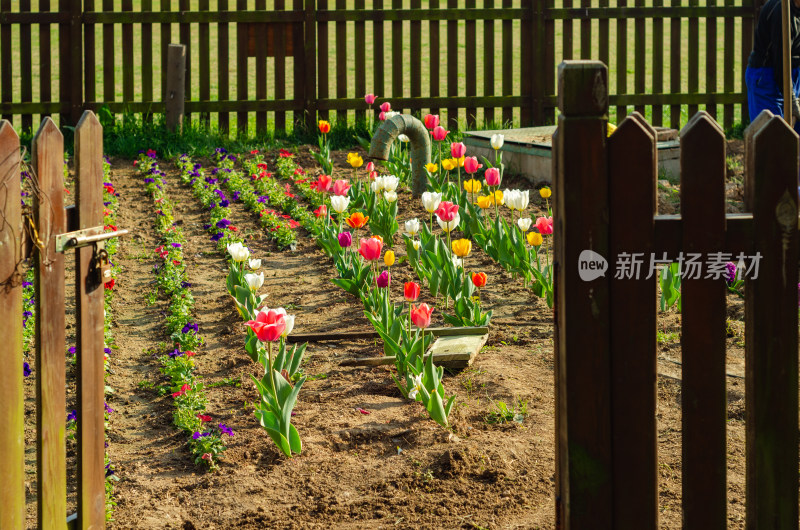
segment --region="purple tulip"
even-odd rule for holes
[[[390,275],[388,270],[384,270],[378,277],[376,281],[378,288],[388,288],[390,281]]]
[[[338,234],[338,239],[339,243],[342,248],[347,248],[351,246],[352,242],[352,237],[351,233],[346,231],[342,233]]]
[[[736,276],[736,270],[737,268],[735,264],[729,261],[726,265],[727,274],[726,281],[729,283],[734,283]]]

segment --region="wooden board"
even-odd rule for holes
[[[452,369],[459,370],[469,366],[486,343],[488,339],[488,333],[478,335],[451,335],[438,337],[431,346],[429,352],[426,356],[433,355],[433,360],[436,365]],[[378,366],[394,364],[395,356],[379,356],[344,360],[340,366]]]

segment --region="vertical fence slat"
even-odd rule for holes
[[[699,88],[699,21],[697,17],[689,17],[688,24],[688,61],[684,68],[688,70],[688,79],[687,92],[691,94],[698,92]],[[698,110],[698,105],[688,105],[688,117],[691,118]],[[699,0],[688,0],[689,7],[694,7],[699,6]]]
[[[5,220],[0,226],[0,282],[12,282],[0,288],[0,334],[5,344],[0,350],[0,363],[6,368],[0,371],[0,402],[5,423],[0,432],[0,445],[3,449],[0,459],[0,475],[5,483],[0,490],[0,528],[25,528],[25,494],[24,395],[21,368],[23,346],[22,341],[22,295],[21,278],[13,278],[22,271],[16,267],[22,256],[22,222],[20,200],[20,141],[10,122],[3,120],[0,125],[0,212]]]
[[[758,9],[761,5],[761,0],[752,0],[752,2],[743,2],[743,4],[752,8],[752,18],[742,20],[742,32],[741,55],[740,64],[746,65],[753,46],[753,41],[756,22],[757,21]],[[741,116],[743,121],[749,119],[749,112],[747,99],[743,98],[741,109]],[[742,67],[740,73],[740,83],[741,91],[746,91],[745,76],[746,68]]]
[[[315,0],[305,0],[305,42],[304,46],[305,54],[305,67],[306,71],[305,80],[305,130],[312,131],[317,118],[317,98],[316,89],[317,85],[316,64],[316,41]]]
[[[607,70],[600,62],[572,61],[559,66],[559,101],[558,133],[555,140],[553,158],[555,173],[554,264],[555,310],[558,333],[557,340],[556,413],[559,418],[556,436],[558,448],[559,489],[556,493],[556,501],[563,509],[562,528],[612,528],[610,400],[609,339],[609,275],[583,282],[578,275],[581,251],[588,249],[608,258],[608,192],[606,146],[606,118],[608,105]]]
[[[657,94],[663,93],[664,85],[663,64],[664,66],[664,35],[663,30],[664,24],[663,17],[654,17],[653,22],[652,47],[653,52],[652,63],[654,66],[652,70],[652,76],[653,92]],[[652,106],[652,124],[656,126],[662,126],[663,122],[663,105],[657,104]],[[654,7],[663,7],[664,0],[653,0]]]
[[[707,264],[715,252],[721,252],[725,237],[725,137],[718,125],[707,113],[701,111],[681,130],[681,209],[684,257],[689,260],[693,254],[700,254],[698,259],[705,267],[695,275],[690,266],[682,264],[681,298],[682,302],[682,480],[683,522],[686,528],[726,528],[726,414],[727,410],[725,372],[725,285],[720,279],[708,278]]]
[[[240,100],[248,100],[248,44],[249,24],[241,22],[236,24],[237,30],[237,73],[236,77],[237,91],[237,98]],[[237,129],[239,136],[246,135],[248,128],[248,113],[245,111],[237,111]],[[247,10],[247,0],[236,0],[236,4],[237,10],[242,11]]]
[[[343,21],[335,22],[336,42],[336,89],[337,98],[346,98],[348,94],[347,63],[347,23]],[[347,117],[347,110],[337,110],[336,116],[338,124],[345,124]],[[402,45],[396,41],[395,28],[393,24],[392,39],[393,47],[399,50],[393,50],[393,58],[397,52],[402,50]],[[347,0],[336,0],[336,10],[347,10]],[[393,77],[393,97],[397,97],[396,86],[397,80]],[[399,68],[395,64],[394,69]]]
[[[596,43],[592,39],[592,19],[585,17],[581,19],[580,26],[581,41],[580,46],[580,58],[586,60],[592,59],[593,51],[593,47]],[[581,0],[581,7],[588,8],[592,8],[592,0]]]
[[[198,26],[198,49],[199,59],[198,63],[199,71],[199,100],[208,102],[211,98],[210,81],[210,27],[209,23],[200,23]],[[198,7],[200,12],[208,12],[210,4],[208,0],[200,0]],[[204,111],[200,116],[201,123],[207,127],[210,123],[210,113]],[[144,31],[142,37],[144,41]]]
[[[70,98],[70,80],[72,71],[70,58],[71,44],[70,22],[62,22],[58,24],[58,34],[59,46],[58,50],[59,64],[59,94],[60,102],[69,102]],[[58,8],[59,12],[66,13],[70,11],[70,0],[58,0]],[[59,122],[62,126],[69,123],[70,114],[63,111],[59,113]]]
[[[286,95],[285,87],[286,83],[285,70],[286,49],[285,45],[286,37],[285,24],[273,24],[274,31],[273,35],[274,39],[274,67],[275,99],[285,99]],[[285,132],[286,126],[286,116],[284,111],[275,111],[275,130]],[[285,9],[285,0],[275,0],[275,10],[281,10]]]
[[[429,49],[430,59],[429,63],[430,73],[430,94],[431,98],[440,96],[440,91],[441,75],[439,58],[440,58],[440,20],[431,20],[429,24],[430,44]],[[439,9],[439,0],[429,0],[429,7],[432,9]],[[441,108],[434,107],[429,110],[433,114],[440,114]],[[442,119],[442,126],[447,127],[447,122]]]
[[[522,30],[519,35],[521,65],[520,66],[520,85],[523,102],[520,111],[520,126],[527,127],[533,125],[533,112],[537,105],[536,97],[534,93],[533,82],[535,67],[535,62],[533,58],[535,37],[532,31]],[[521,7],[523,11],[531,16],[529,24],[533,27],[537,20],[536,14],[537,0],[521,0]],[[484,71],[485,79],[493,84],[494,76]],[[494,46],[488,46],[493,54]],[[483,46],[487,48],[487,43],[485,41]]]
[[[705,93],[710,94],[717,92],[717,53],[718,49],[717,38],[717,17],[708,17],[705,19],[706,27],[706,55],[705,68],[706,72]],[[717,119],[717,106],[715,97],[708,97],[705,109],[713,119]],[[718,0],[707,0],[708,7],[716,7]]]
[[[487,19],[483,21],[484,36],[483,39],[483,48],[484,76],[483,91],[484,95],[490,97],[495,95],[494,85],[495,83],[495,63],[494,61],[495,49],[494,19]],[[492,127],[495,119],[495,108],[487,106],[483,108],[484,120],[484,127]],[[494,0],[484,0],[484,9],[494,9]],[[524,61],[533,51],[522,46],[522,56]],[[531,93],[532,101],[535,96]],[[531,35],[531,32],[522,32]]]
[[[546,96],[552,96],[556,95],[555,47],[555,22],[551,19],[546,19],[544,25],[545,29],[544,34],[544,73],[545,81],[544,92]],[[548,106],[544,108],[544,119],[545,123],[553,123],[555,119],[555,106]],[[546,9],[554,7],[554,0],[542,0]]]
[[[681,33],[681,18],[673,16],[670,20],[670,91],[673,93],[681,93],[681,76],[685,66],[682,63],[682,57],[681,48],[682,44]],[[681,121],[681,105],[670,105],[670,127],[674,129],[679,129]],[[671,7],[680,7],[682,0],[671,0]]]
[[[152,104],[154,94],[153,85],[153,23],[143,23],[141,26],[141,66],[142,101]],[[142,12],[148,13],[153,11],[153,0],[142,0],[141,7]],[[153,110],[150,106],[144,116],[145,121],[152,121],[152,116]],[[88,63],[85,68],[89,68]]]
[[[422,42],[421,21],[410,21],[410,93],[411,97],[421,97],[422,64],[421,60],[422,54]],[[421,8],[421,0],[411,0],[410,5],[411,9],[417,9]],[[421,112],[421,109],[417,109],[416,112]]]
[[[456,97],[458,94],[459,57],[458,46],[458,22],[451,20],[447,22],[447,93],[448,97]],[[458,130],[458,108],[450,104],[447,109],[447,119],[445,128],[453,130]],[[458,0],[447,0],[447,7],[452,10],[458,9]]]
[[[191,25],[188,23],[179,23],[179,36],[180,42],[186,46],[186,50],[185,54],[186,58],[185,85],[185,96],[187,101],[191,101],[194,97],[193,91],[192,60],[191,31]],[[190,0],[179,0],[179,9],[182,11],[188,11],[191,9]],[[192,113],[186,112],[184,116],[184,126],[188,126],[192,118]]]
[[[11,103],[13,100],[12,75],[14,62],[12,62],[12,25],[8,23],[0,24],[0,97],[3,103]],[[5,13],[11,11],[11,0],[0,0],[0,11]],[[14,117],[9,113],[4,113],[1,119],[10,120]]]
[[[574,36],[573,32],[574,26],[572,18],[565,18],[561,20],[562,26],[562,56],[563,60],[571,60],[574,56],[573,52],[574,50]],[[565,8],[573,8],[573,0],[562,0],[563,6]]]
[[[103,528],[105,521],[104,416],[104,286],[91,277],[93,247],[76,248],[76,293],[77,334],[78,472],[78,523],[81,528]],[[78,229],[86,229],[103,225],[103,146],[102,127],[93,112],[86,111],[77,125],[75,133],[76,193],[76,203],[78,210]]]
[[[32,82],[33,78],[32,71],[32,32],[30,24],[19,24],[20,43],[19,48],[20,82],[20,101],[25,102],[32,102]],[[29,113],[22,116],[22,130],[32,130],[32,117]],[[30,0],[20,0],[19,6],[21,12],[31,12],[31,4]],[[49,32],[49,24],[45,29]],[[53,51],[48,49],[47,53],[49,54]]]
[[[735,39],[734,33],[735,29],[735,19],[727,15],[724,20],[724,59],[723,76],[724,90],[727,94],[734,91],[734,81]],[[734,104],[725,104],[723,108],[723,124],[726,129],[732,127],[734,118]],[[735,6],[735,0],[725,0],[725,7]],[[746,20],[742,20],[742,29],[743,33],[749,30]],[[742,115],[743,121],[746,116]],[[743,66],[742,70],[746,69]]]
[[[502,25],[502,91],[503,95],[508,95],[513,93],[513,82],[514,78],[513,71],[513,22],[509,20],[503,20]],[[510,126],[513,122],[513,107],[502,107],[502,121]],[[502,0],[502,8],[513,8],[513,0]]]
[[[83,56],[82,25],[82,0],[71,0],[70,5],[70,19],[69,30],[70,34],[69,69],[69,80],[70,124],[75,126],[80,118],[83,106],[83,67],[82,62]]]
[[[295,107],[293,114],[293,123],[295,128],[302,125],[303,100],[307,86],[305,75],[306,70],[304,48],[304,41],[303,26],[302,22],[295,22],[292,26],[293,52],[294,90],[294,97],[295,101],[299,102],[299,108]],[[293,9],[298,12],[303,12],[304,8],[304,0],[293,0]]]
[[[230,83],[229,79],[230,73],[229,65],[230,43],[230,27],[229,23],[220,21],[217,25],[218,29],[218,70],[217,74],[218,84],[218,99],[222,101],[228,100],[230,96]],[[226,112],[219,112],[218,117],[218,121],[220,132],[227,135],[230,127],[230,113]],[[218,11],[224,11],[228,10],[228,0],[218,0]]]
[[[318,53],[317,57],[318,69],[318,85],[317,91],[319,100],[325,100],[329,98],[329,22],[318,22],[317,27],[318,34],[317,39]],[[380,87],[381,91],[378,91],[378,82],[383,79],[383,41],[382,22],[375,21],[373,33],[375,37],[374,73],[375,94],[379,97],[384,97],[382,83]],[[328,0],[318,0],[318,11],[324,11],[328,9]],[[330,115],[328,110],[319,110],[319,119],[328,120]],[[374,10],[382,9],[382,0],[374,0]]]
[[[366,81],[366,23],[358,20],[355,24],[355,39],[357,44],[355,47],[355,97],[361,98],[367,94]],[[412,95],[420,96],[420,78],[421,73],[419,44],[421,39],[420,22],[416,22],[416,35],[413,21],[411,30],[412,40],[411,44],[412,48],[411,58],[412,62],[411,74],[412,76]],[[361,124],[365,119],[365,110],[359,108],[355,113],[356,124]],[[365,9],[365,0],[355,0],[355,9],[362,11]],[[416,60],[416,69],[414,66],[415,54],[413,50],[415,43],[415,38],[417,47]],[[419,8],[419,0],[412,0],[412,9],[415,1]],[[416,93],[413,92],[416,86]],[[416,85],[413,80],[416,79]]]
[[[404,39],[403,38],[403,21],[394,21],[391,23],[392,45],[392,98],[399,98],[404,96],[404,84],[403,82],[405,73],[403,54]],[[395,10],[403,10],[403,0],[392,0],[392,8]],[[402,108],[392,109],[398,112],[403,112]],[[336,0],[340,2],[345,0]]]
[[[610,28],[610,21],[607,19],[600,19],[598,22],[598,41],[596,45],[598,49],[598,59],[605,64],[609,65],[610,54],[609,50]],[[597,7],[604,8],[609,7],[609,0],[599,0],[599,6]]]
[[[617,94],[627,94],[627,20],[624,18],[617,19],[616,45],[617,49],[615,71],[616,69],[616,90]],[[616,107],[616,122],[619,123],[627,116],[627,108],[624,104]],[[618,5],[624,8],[627,4],[627,0],[618,0]]]
[[[772,117],[762,126],[749,128],[747,135],[754,147],[752,172],[745,174],[752,194],[753,233],[758,234],[753,251],[761,255],[757,278],[746,277],[745,321],[746,379],[746,431],[747,447],[746,492],[747,502],[746,523],[748,528],[798,528],[798,357],[797,268],[798,256],[797,205],[798,145],[797,136],[780,117]]]
[[[465,23],[465,50],[466,96],[477,96],[476,80],[477,76],[477,54],[476,41],[477,33],[475,20],[467,20]],[[473,106],[466,107],[466,124],[468,129],[474,128],[476,120],[477,109]],[[466,9],[475,8],[476,4],[476,0],[465,0]]]
[[[33,141],[32,152],[33,171],[38,179],[41,196],[34,204],[34,217],[40,239],[45,243],[45,249],[36,251],[35,297],[37,301],[36,330],[37,443],[38,524],[42,528],[60,528],[64,526],[66,513],[65,382],[65,316],[64,255],[55,252],[55,235],[65,232],[65,213],[63,201],[63,137],[50,117],[44,119]]]
[[[637,113],[626,118],[608,141],[609,209],[611,215],[609,242],[611,262],[622,263],[621,253],[638,254],[640,269],[628,269],[632,276],[618,277],[615,273],[610,281],[611,346],[612,418],[614,523],[616,528],[654,529],[658,527],[657,442],[656,413],[656,292],[653,278],[647,279],[648,258],[654,250],[654,217],[656,210],[656,181],[658,173],[655,130]],[[629,315],[636,315],[637,325],[631,329]]]
[[[270,34],[273,36],[273,48],[276,36],[274,31],[270,32],[268,26],[265,22],[251,26],[256,26],[255,54],[256,94],[255,96],[257,100],[267,100],[267,47]],[[262,134],[266,131],[267,123],[267,112],[259,109],[256,113],[256,130],[257,134]],[[266,9],[266,0],[256,0],[255,7],[257,11]],[[275,10],[283,9],[282,5],[279,7],[277,0],[275,3]],[[278,62],[276,53],[276,63]],[[286,59],[282,57],[282,62]]]
[[[40,102],[52,101],[52,69],[51,65],[52,57],[50,24],[39,24],[39,74]],[[40,0],[38,9],[42,12],[49,12],[51,8],[51,4],[50,0]],[[25,119],[23,116],[23,130],[32,128],[32,123],[29,118],[27,128],[25,125]]]
[[[635,93],[640,94],[645,94],[646,66],[647,51],[646,46],[646,22],[644,18],[637,18],[634,23],[634,37],[635,53],[634,62],[635,76],[634,83]],[[645,109],[644,105],[636,105],[635,110],[641,114],[645,114]],[[636,7],[645,7],[645,0],[635,0]]]
[[[115,45],[116,47],[114,24],[106,23],[103,26],[103,98],[106,103],[114,102],[116,93],[115,86]],[[167,46],[164,42],[164,25],[169,29],[169,24],[162,24],[162,53],[163,57],[162,72],[167,72],[166,53]],[[103,0],[102,7],[104,11],[114,11],[114,0]],[[162,95],[162,101],[166,101],[166,75],[162,75],[162,82],[164,89]],[[165,10],[165,3],[168,10],[170,0],[161,0],[162,4],[162,10]]]
[[[123,102],[128,103],[132,102],[134,98],[134,67],[133,36],[133,23],[122,24],[122,62]],[[123,12],[129,12],[133,10],[133,0],[122,0],[121,8]]]
[[[167,23],[160,24],[161,58],[161,101],[166,102],[167,98],[167,91],[168,51],[169,44],[172,44],[171,28],[171,24]],[[160,11],[171,11],[171,0],[160,0]],[[105,5],[107,0],[103,0]]]

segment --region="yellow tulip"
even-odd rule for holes
[[[608,124],[607,122],[607,136],[611,136],[617,128],[615,125],[609,122]]]
[[[429,163],[425,166],[429,173],[436,173],[438,170],[438,165],[433,163]]]
[[[452,247],[453,253],[457,256],[462,258],[467,256],[470,254],[472,246],[471,240],[467,239],[460,239],[458,240],[452,241]]]
[[[544,187],[539,190],[539,192],[541,197],[546,199],[550,197],[551,195],[551,189],[548,187]]]
[[[475,193],[479,192],[482,186],[481,181],[474,179],[465,180],[463,184],[465,190],[469,193]]]
[[[503,205],[504,201],[503,192],[497,189],[494,193],[493,199],[497,204],[498,205]]]
[[[362,157],[358,154],[354,152],[348,153],[347,157],[347,161],[352,167],[357,169],[363,165],[363,161]]]
[[[540,246],[543,242],[543,238],[541,234],[537,232],[530,232],[526,235],[528,243],[532,246]]]
[[[453,160],[456,162],[457,162],[459,168],[465,167],[464,166],[465,160],[465,156],[463,156],[461,157]]]
[[[456,168],[456,164],[454,160],[455,159],[445,159],[443,160],[442,161],[442,166],[444,170],[450,171]]]
[[[477,203],[480,208],[486,210],[484,209],[489,209],[493,204],[492,196],[480,196],[478,197],[477,198]]]
[[[395,253],[391,250],[387,250],[384,255],[384,262],[387,267],[391,267],[395,262]]]

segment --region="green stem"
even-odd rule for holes
[[[274,377],[274,373],[272,357],[272,344],[271,340],[268,344],[268,369],[270,376],[271,390],[276,403],[280,405],[277,394],[276,387],[276,383]]]

